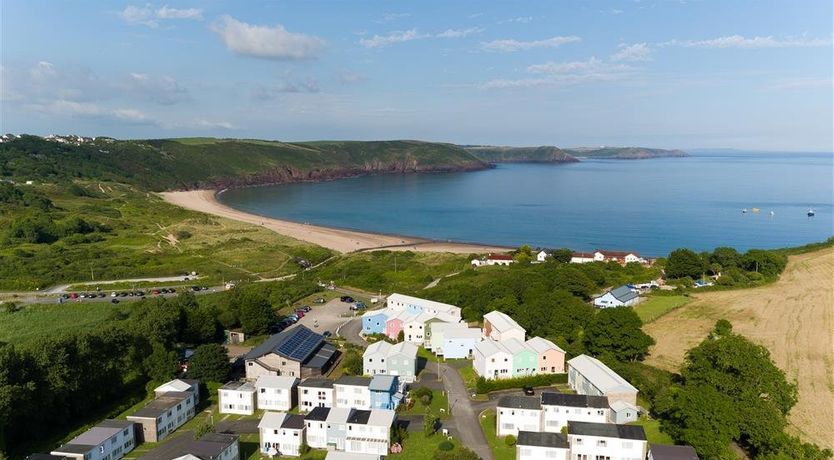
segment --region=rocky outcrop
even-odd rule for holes
[[[551,146],[527,147],[485,146],[464,146],[465,150],[481,160],[491,163],[570,163],[580,161],[569,153],[557,147]]]

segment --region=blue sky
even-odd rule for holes
[[[775,1],[484,1],[232,2],[228,1],[150,2],[3,0],[2,5],[2,132],[70,133],[131,138],[193,136],[244,137],[290,140],[327,139],[417,139],[479,144],[576,146],[631,145],[675,148],[726,147],[747,149],[831,151],[834,135],[832,69],[832,4],[831,0]]]

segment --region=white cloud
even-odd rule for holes
[[[144,113],[140,111],[135,109],[125,108],[120,108],[112,111],[112,114],[118,119],[131,122],[144,122],[148,121],[148,117]]]
[[[546,39],[529,41],[521,41],[513,39],[504,39],[481,43],[481,48],[488,51],[505,52],[512,52],[537,48],[555,48],[568,43],[577,42],[581,40],[578,36],[557,36]]]
[[[482,33],[484,29],[477,27],[470,27],[472,28],[460,29],[448,29],[435,35],[436,38],[462,38],[474,34]]]
[[[633,62],[640,61],[647,61],[651,60],[652,49],[645,43],[630,44],[632,45],[620,44],[619,46],[619,50],[609,58],[613,61],[629,61]]]
[[[127,78],[120,82],[115,84],[121,90],[135,94],[146,100],[150,100],[161,105],[170,105],[185,101],[190,99],[190,95],[187,89],[179,84],[177,80],[169,76],[151,76],[147,74],[139,73],[131,73]]]
[[[285,60],[297,60],[314,58],[324,49],[326,42],[321,38],[311,35],[290,32],[280,25],[276,25],[272,27],[252,25],[239,21],[229,16],[224,16],[212,26],[212,30],[220,36],[228,49],[238,54],[268,59]]]
[[[259,101],[266,101],[275,99],[278,95],[288,93],[320,93],[320,88],[318,82],[311,78],[297,80],[286,80],[274,85],[261,85],[254,88],[251,92],[252,99]]]
[[[482,89],[528,88],[537,87],[556,87],[622,79],[632,70],[629,66],[622,64],[614,64],[594,57],[581,61],[559,62],[550,62],[542,64],[531,65],[526,68],[526,72],[541,76],[516,79],[495,79],[480,85]]]
[[[28,104],[24,106],[31,110],[56,116],[107,119],[121,122],[137,124],[156,124],[156,122],[139,110],[131,108],[123,108],[109,109],[94,103],[73,101],[69,100],[60,99],[43,103],[36,103]]]
[[[409,13],[385,13],[382,17],[378,22],[389,22],[409,17],[412,15]]]
[[[352,71],[348,70],[344,70],[339,73],[338,77],[341,83],[354,83],[364,81],[366,78],[362,75]]]
[[[199,119],[194,123],[195,127],[209,129],[217,129],[232,130],[236,127],[231,123],[227,121],[211,121],[203,119]]]
[[[824,47],[832,45],[832,38],[787,37],[783,38],[775,38],[772,36],[764,36],[746,37],[739,35],[733,35],[702,40],[678,40],[676,39],[661,43],[660,46],[673,46],[691,48],[738,48],[742,49],[773,48],[812,47]]]
[[[798,90],[822,88],[830,89],[834,88],[834,81],[830,78],[816,78],[810,77],[808,78],[798,78],[782,80],[776,82],[766,87],[765,89],[774,91],[791,90]]]
[[[500,24],[510,23],[514,23],[527,24],[533,21],[534,18],[531,16],[524,16],[520,17],[517,17],[511,18],[497,22]]]
[[[171,8],[165,5],[155,10],[150,3],[142,6],[129,5],[117,14],[126,22],[130,24],[138,24],[153,28],[158,27],[160,20],[187,19],[190,20],[203,20],[202,9],[193,8],[183,9]]]
[[[430,37],[430,34],[423,34],[418,32],[417,29],[409,29],[411,30],[393,32],[386,35],[375,35],[370,38],[364,38],[360,39],[359,43],[366,48],[378,48],[392,45],[393,44],[406,42]]]

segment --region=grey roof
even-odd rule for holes
[[[624,303],[638,297],[638,294],[632,291],[629,287],[624,285],[616,288],[610,291],[613,296],[619,301]]]
[[[337,352],[337,350],[334,345],[325,342],[308,361],[304,363],[302,367],[307,368],[320,369],[318,370],[326,369],[332,362]]]
[[[497,406],[501,407],[523,409],[541,409],[541,403],[539,398],[532,396],[502,396],[499,400]]]
[[[318,350],[325,341],[323,336],[314,332],[303,325],[301,325],[271,336],[260,345],[251,350],[245,355],[245,359],[255,359],[271,353],[277,354],[288,359],[304,363]]]
[[[330,408],[324,407],[314,407],[304,418],[309,421],[326,421],[328,416],[330,412]]]
[[[54,455],[42,453],[34,453],[26,457],[26,460],[67,460],[69,459],[65,456]]]
[[[569,448],[567,438],[563,433],[541,432],[519,431],[516,444],[524,446],[532,446],[567,449]]]
[[[113,428],[118,428],[122,429],[130,426],[135,425],[135,423],[127,420],[107,419],[96,425],[96,427]]]
[[[301,387],[331,388],[333,388],[333,380],[321,378],[307,378],[301,382],[298,386]]]
[[[280,428],[293,429],[303,429],[305,426],[305,416],[298,414],[288,414],[285,418]]]
[[[188,434],[181,435],[172,442],[158,447],[150,451],[140,458],[142,460],[167,460],[190,454],[204,460],[212,460],[214,459],[239,439],[239,435],[220,433],[208,433],[198,440],[195,440]]]
[[[370,418],[371,414],[371,410],[355,410],[348,418],[347,423],[363,424],[367,424]]]
[[[256,388],[250,382],[236,381],[229,381],[220,388],[224,390],[247,391],[254,392]]]
[[[163,414],[192,395],[192,393],[186,392],[167,392],[151,401],[145,406],[132,414],[128,418],[132,417],[149,418],[156,418]]]
[[[656,460],[700,460],[694,448],[690,446],[662,445],[653,445],[650,446],[651,459]]]
[[[335,385],[365,386],[366,387],[370,385],[371,379],[370,377],[354,376],[343,376],[334,382]]]
[[[623,425],[604,423],[581,422],[575,421],[568,421],[568,434],[594,436],[625,439],[640,440],[646,440],[646,436],[642,426]]]
[[[546,392],[541,393],[541,405],[548,405],[586,408],[609,408],[608,398],[605,396],[599,396]]]
[[[638,393],[638,390],[626,380],[620,376],[599,360],[583,354],[573,358],[567,362],[569,369],[573,369],[583,375],[588,381],[602,392],[606,394],[611,393]]]
[[[77,444],[69,443],[71,444],[66,444],[52,451],[53,452],[71,454],[84,454],[88,452],[95,447],[95,445],[87,444]]]
[[[390,391],[392,388],[396,390],[397,376],[379,374],[381,375],[374,375],[369,385],[369,389],[373,391]]]

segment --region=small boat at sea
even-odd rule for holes
[[[807,212],[807,216],[810,217],[814,217],[815,215],[815,210],[813,208],[809,208],[809,210]]]
[[[760,208],[752,208],[752,212],[754,213],[758,213],[760,212]]]
[[[775,216],[775,212],[774,211],[770,211],[770,217],[774,217]]]
[[[747,208],[745,208],[741,210],[742,214],[746,214],[748,212]]]

